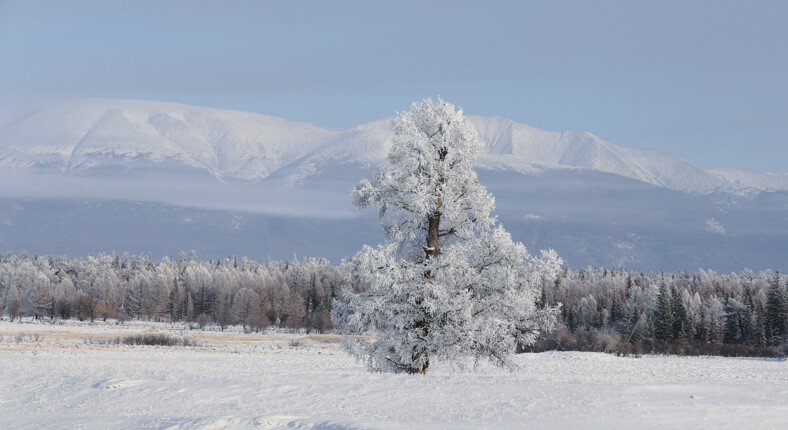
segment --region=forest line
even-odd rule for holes
[[[270,326],[324,332],[332,330],[331,313],[333,300],[342,300],[342,288],[348,284],[338,268],[325,259],[313,258],[257,262],[246,258],[198,259],[195,253],[154,261],[150,255],[99,255],[80,258],[5,253],[0,256],[0,314],[13,321],[23,317],[42,319],[119,320],[139,319],[190,323],[197,327],[216,325],[221,329],[236,324],[250,331],[261,330]],[[543,280],[539,306],[561,305],[557,330],[542,335],[539,341],[526,350],[585,350],[625,353],[663,352],[680,354],[765,355],[785,355],[788,350],[788,292],[779,271],[766,270],[756,273],[749,270],[726,274],[705,270],[669,274],[589,267],[576,271],[565,268],[554,281]],[[362,285],[351,285],[354,291],[363,290]]]

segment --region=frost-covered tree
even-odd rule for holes
[[[359,293],[345,289],[344,301],[335,303],[332,318],[346,332],[372,331],[373,339],[355,338],[345,343],[352,354],[366,361],[372,370],[425,374],[432,359],[442,359],[461,366],[467,358],[488,359],[501,366],[512,367],[511,356],[519,345],[532,345],[541,329],[553,326],[557,308],[536,309],[535,303],[539,297],[542,278],[552,282],[558,272],[560,260],[554,251],[543,251],[540,259],[532,257],[522,244],[515,242],[491,214],[495,200],[478,181],[473,166],[481,146],[477,133],[463,118],[463,112],[445,100],[427,100],[413,104],[410,111],[399,113],[393,121],[394,139],[388,158],[390,166],[371,181],[364,179],[353,190],[354,204],[361,208],[375,206],[379,208],[388,242],[375,248],[366,246],[342,266],[345,273],[363,287]]]
[[[43,318],[48,315],[53,317],[54,311],[54,307],[52,297],[52,291],[49,280],[46,276],[40,273],[37,277],[35,286],[33,292],[32,301],[33,299],[34,316],[38,319]]]
[[[242,325],[245,330],[249,327],[255,325],[254,320],[261,317],[260,296],[249,288],[241,288],[235,295],[233,302],[232,312],[234,317],[234,320]]]
[[[598,316],[597,308],[598,304],[594,296],[590,295],[582,298],[579,304],[581,319],[583,327],[589,329],[597,326]]]
[[[751,328],[751,316],[749,315],[747,306],[743,304],[734,298],[728,298],[725,303],[726,322],[725,323],[725,331],[723,339],[724,343],[743,343],[748,339]]]
[[[726,316],[723,302],[715,296],[712,296],[706,299],[704,312],[706,321],[705,322],[706,328],[708,335],[708,343],[714,343],[721,344],[723,340]]]

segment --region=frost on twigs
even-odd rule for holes
[[[485,359],[504,367],[513,368],[512,356],[518,345],[532,345],[541,330],[550,329],[555,321],[557,308],[537,309],[538,286],[543,280],[556,278],[561,262],[555,251],[543,251],[538,258],[530,255],[522,244],[515,242],[492,215],[494,199],[479,182],[472,167],[481,147],[477,132],[464,121],[462,111],[446,101],[427,99],[396,116],[393,122],[395,137],[389,157],[390,168],[378,174],[374,181],[362,180],[353,191],[354,204],[361,208],[372,206],[379,208],[388,243],[374,247],[366,246],[342,266],[344,274],[362,289],[343,291],[344,300],[334,302],[333,321],[347,334],[362,334],[366,336],[347,337],[344,343],[348,352],[367,363],[371,370],[425,374],[431,360],[436,359],[462,367],[470,358],[473,363]]]

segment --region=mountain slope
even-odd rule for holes
[[[764,172],[754,172],[743,169],[731,168],[713,168],[706,171],[710,173],[716,175],[726,182],[735,186],[757,190],[766,191],[773,191],[788,190],[788,172],[776,172],[772,173]]]
[[[0,111],[0,251],[83,255],[100,252],[151,252],[158,257],[193,249],[205,256],[245,255],[256,258],[289,258],[294,254],[327,257],[337,262],[366,244],[385,241],[374,210],[360,211],[352,206],[349,190],[363,177],[371,177],[384,163],[393,138],[389,118],[341,131],[329,131],[313,125],[257,114],[153,102],[118,100],[75,100]],[[588,133],[545,131],[503,118],[468,116],[485,145],[476,166],[481,183],[496,197],[496,214],[514,238],[532,249],[554,248],[572,267],[621,265],[635,269],[671,271],[702,268],[726,271],[784,267],[788,237],[788,173],[763,173],[734,169],[700,169],[666,152],[616,146]]]
[[[307,123],[298,123],[259,114],[194,107],[179,104],[123,100],[75,100],[0,112],[0,166],[54,169],[66,175],[98,167],[114,167],[124,169],[147,166],[179,164],[205,171],[218,178],[227,177],[248,180],[263,179],[283,165],[303,156],[321,145],[335,133]]]
[[[122,171],[188,168],[198,170],[217,178],[256,181],[274,176],[294,186],[329,165],[352,163],[367,166],[383,163],[393,138],[389,118],[338,132],[326,130],[312,124],[295,122],[259,114],[197,107],[168,103],[141,101],[91,99],[66,101],[0,111],[0,166],[6,168],[29,168],[67,175],[88,175],[113,169]],[[767,174],[728,169],[703,170],[671,154],[662,151],[616,146],[589,133],[546,131],[499,117],[468,116],[486,146],[477,166],[498,170],[511,170],[528,174],[539,174],[552,169],[581,169],[615,174],[673,190],[701,193],[747,189],[758,191],[788,190],[788,174]]]

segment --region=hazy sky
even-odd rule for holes
[[[467,114],[499,115],[544,129],[589,131],[617,145],[666,149],[702,167],[728,166],[767,171],[788,171],[788,1],[520,1],[516,2],[302,1],[207,2],[185,1],[0,1],[0,105],[10,105],[67,97],[101,97],[147,99],[259,112],[339,130],[388,116],[421,98],[438,95],[464,107]]]

